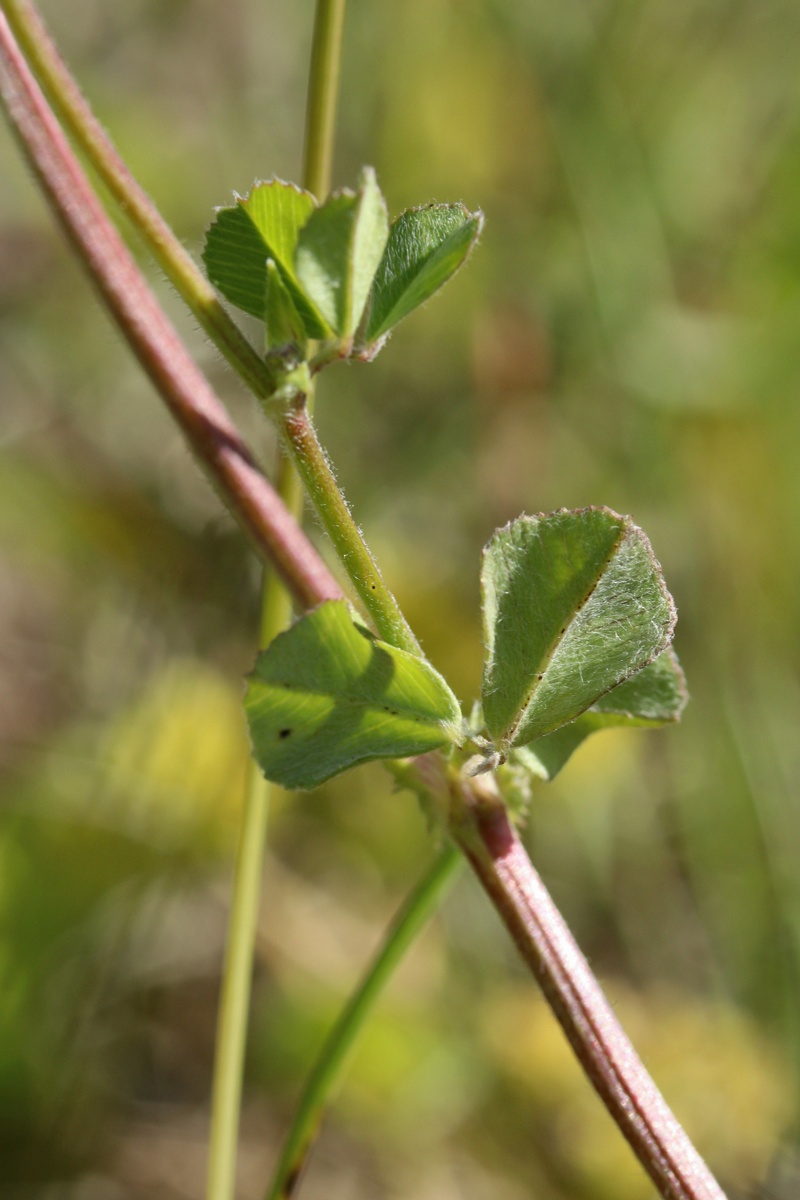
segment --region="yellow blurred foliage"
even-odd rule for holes
[[[184,844],[228,851],[236,836],[237,816],[241,806],[249,752],[239,689],[221,674],[195,660],[170,660],[148,683],[137,700],[109,724],[100,751],[113,804],[123,806],[122,818],[129,828],[168,847]]]
[[[666,1099],[708,1163],[738,1182],[761,1178],[794,1113],[791,1069],[753,1020],[726,1002],[702,999],[668,985],[654,984],[641,993],[614,979],[606,986],[618,1017]],[[540,1127],[551,1138],[550,1151],[587,1194],[623,1200],[641,1200],[652,1195],[652,1186],[586,1079],[542,995],[526,986],[514,986],[489,998],[480,1018],[486,1050],[502,1072],[523,1089],[532,1127]]]

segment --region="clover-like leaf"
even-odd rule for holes
[[[648,666],[598,699],[596,703],[570,723],[528,745],[513,750],[510,756],[538,777],[550,780],[555,777],[581,743],[594,732],[613,727],[658,727],[678,721],[688,700],[685,677],[675,652],[669,647]]]
[[[364,168],[357,192],[343,190],[334,194],[312,213],[299,236],[295,256],[296,275],[306,293],[333,331],[342,339],[351,338],[360,322],[373,280],[384,251],[388,235],[388,219],[386,205],[371,168]]]
[[[369,759],[418,755],[457,739],[462,721],[458,703],[442,677],[426,661],[381,642],[353,621],[346,601],[328,601],[305,616],[261,652],[248,682],[245,704],[255,758],[268,779],[290,788],[311,788],[355,764]]]
[[[669,644],[677,616],[646,535],[631,520],[603,507],[519,518],[497,532],[484,550],[482,585],[486,657],[482,689],[482,704],[486,727],[495,745],[503,752],[535,740],[574,720],[608,691],[648,665]]]
[[[461,204],[434,204],[404,212],[391,224],[388,241],[376,274],[360,342],[367,348],[380,341],[397,323],[431,296],[452,276],[465,260],[478,237],[483,223],[483,213],[471,213]]]
[[[214,221],[207,231],[203,258],[210,281],[231,303],[262,320],[265,316],[268,259],[274,262],[301,318],[308,336],[320,338],[330,334],[330,329],[311,301],[305,296],[295,276],[294,258],[300,232],[318,205],[312,194],[288,183],[275,179],[256,184],[245,198],[237,197],[236,205],[218,209]]]

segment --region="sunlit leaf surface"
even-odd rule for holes
[[[466,259],[482,228],[483,218],[481,213],[470,213],[462,204],[432,204],[423,208],[407,210],[393,222],[384,254],[376,275],[364,336],[365,344],[373,344],[414,309],[423,303],[451,277]]]
[[[657,727],[678,721],[688,699],[684,674],[671,646],[647,667],[606,694],[574,721],[526,746],[520,746],[511,753],[537,777],[552,779],[561,770],[578,746],[593,732],[613,727]]]
[[[459,705],[440,675],[426,662],[374,639],[366,630],[354,623],[345,601],[330,601],[305,616],[259,655],[248,685],[245,703],[255,756],[267,778],[286,787],[311,788],[358,762],[381,757],[402,757],[423,753],[454,739],[460,722]]]
[[[328,332],[324,321],[304,295],[295,278],[294,256],[300,232],[317,206],[316,198],[296,186],[276,179],[256,184],[245,198],[238,198],[234,206],[219,209],[214,221],[207,231],[203,257],[210,281],[231,303],[259,319],[265,318],[268,259],[275,262],[301,316],[309,337],[322,337]]]
[[[342,191],[332,196],[312,214],[300,234],[295,257],[297,277],[307,295],[335,333],[342,338],[351,337],[360,321],[371,285],[385,248],[388,234],[388,220],[385,203],[371,168],[365,168],[358,192]]]
[[[609,690],[648,664],[666,647],[674,628],[675,609],[645,533],[628,519],[602,507],[575,511],[564,510],[545,516],[521,517],[496,533],[485,549],[482,576],[484,631],[487,650],[482,691],[483,712],[491,738],[504,749],[530,742],[573,720]]]

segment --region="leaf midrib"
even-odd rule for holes
[[[256,676],[256,681],[279,692],[286,692],[300,698],[332,700],[337,704],[345,704],[359,707],[376,712],[383,712],[422,724],[438,725],[444,728],[453,723],[454,718],[423,714],[409,707],[410,702],[390,705],[381,703],[374,700],[356,695],[345,695],[332,691],[322,691],[282,680],[269,679]]]
[[[382,712],[405,719],[427,724],[444,726],[448,723],[448,719],[432,716],[427,716],[398,705],[386,705],[354,696],[348,696],[326,691],[316,691],[306,688],[286,684],[263,681],[266,686],[273,687],[277,691],[289,692],[300,698],[333,700],[338,705],[348,705],[355,706],[378,713]]]
[[[506,750],[512,746],[514,738],[540,686],[557,651],[578,615],[585,607],[596,590],[610,563],[618,551],[621,544],[630,531],[630,524],[626,521],[621,527],[618,535],[605,557],[599,565],[596,575],[584,597],[574,609],[572,616],[553,639],[545,654],[541,657],[537,665],[538,669],[534,674],[534,684],[527,693],[525,701],[517,708],[517,719],[504,733],[499,740],[499,744]]]

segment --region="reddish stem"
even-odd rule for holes
[[[24,62],[4,16],[0,15],[0,88],[15,131],[58,217],[75,246],[122,331],[234,515],[273,562],[300,603],[306,607],[341,595],[341,590],[260,471],[225,410],[185,350],[95,196]],[[607,1107],[666,1200],[724,1200],[724,1195],[666,1104],[622,1030],[580,950],[530,862],[488,780],[474,779],[452,783],[451,830],[545,993],[576,1054]]]
[[[488,780],[455,781],[451,832],[472,866],[524,958],[532,970],[583,1067],[606,1106],[665,1200],[725,1200],[723,1193],[662,1096],[621,1027],[588,964],[515,833],[507,813]]]
[[[189,355],[97,198],[28,68],[4,16],[0,12],[0,90],[14,130],[54,210],[116,322],[235,518],[248,532],[263,555],[272,562],[299,603],[305,608],[343,595],[340,587],[260,470],[224,408]]]
[[[271,382],[266,365],[232,319],[186,249],[173,232],[120,156],[110,138],[92,111],[67,67],[34,5],[27,0],[5,0],[6,17],[22,50],[64,125],[95,168],[123,213],[130,218],[137,233],[142,234],[158,263],[210,337],[257,396],[269,395]]]

